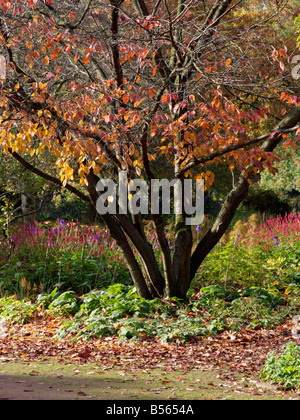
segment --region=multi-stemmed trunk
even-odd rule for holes
[[[138,293],[145,298],[166,297],[174,297],[185,298],[191,283],[204,259],[219,241],[228,228],[239,206],[247,195],[250,186],[249,179],[253,181],[257,173],[248,169],[247,178],[242,171],[237,181],[227,196],[212,226],[192,252],[193,244],[193,238],[190,226],[186,224],[184,215],[176,215],[175,230],[175,244],[173,258],[171,258],[170,250],[165,237],[161,215],[152,215],[159,244],[161,249],[163,261],[163,275],[159,269],[159,265],[155,258],[153,249],[143,231],[143,225],[139,222],[133,223],[125,216],[104,216],[108,228],[122,250]],[[300,110],[296,109],[275,127],[272,135],[261,136],[265,140],[261,147],[264,152],[272,152],[282,139],[282,132],[287,131],[298,125],[300,120]],[[127,235],[137,251],[140,266],[125,236]],[[96,200],[97,196],[93,194]]]
[[[134,284],[139,295],[146,298],[167,297],[174,297],[185,298],[191,283],[204,259],[219,241],[229,226],[238,207],[247,195],[250,186],[249,179],[254,180],[256,171],[250,172],[248,167],[248,174],[246,178],[243,172],[227,196],[212,226],[203,238],[196,246],[192,253],[193,239],[191,227],[185,223],[184,215],[176,215],[174,252],[171,259],[171,252],[164,231],[161,215],[152,215],[158,241],[161,251],[163,263],[163,268],[160,267],[151,244],[148,240],[140,216],[132,220],[125,215],[111,215],[107,214],[102,216],[112,236],[122,251]],[[300,110],[296,109],[283,120],[274,130],[277,134],[270,136],[262,136],[266,139],[260,149],[266,152],[272,152],[283,138],[281,133],[298,125],[300,120]],[[91,199],[95,206],[98,196],[96,189],[97,177],[91,172],[88,177],[88,188]]]

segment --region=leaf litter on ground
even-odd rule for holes
[[[217,377],[222,383],[209,382],[203,387],[214,389],[221,386],[233,390],[235,395],[246,392],[252,395],[260,395],[261,384],[255,385],[258,381],[257,376],[263,367],[267,354],[271,351],[279,351],[283,344],[291,341],[291,320],[270,330],[263,329],[257,330],[243,330],[238,333],[232,334],[226,331],[217,335],[208,337],[197,337],[187,344],[169,343],[163,343],[156,338],[145,339],[137,342],[125,341],[116,336],[108,337],[92,338],[88,341],[80,339],[74,341],[71,336],[63,339],[57,339],[57,332],[64,321],[50,316],[47,318],[39,317],[23,325],[8,325],[6,335],[0,342],[0,363],[19,362],[56,362],[63,366],[88,366],[93,363],[97,365],[90,373],[97,372],[97,375],[105,376],[106,372],[118,370],[123,379],[123,384],[136,380],[141,374],[152,373],[148,380],[140,389],[141,397],[153,392],[154,398],[167,388],[170,392],[170,398],[178,399],[177,389],[180,384],[189,395],[202,391],[201,385],[194,377],[193,382],[189,383],[186,377],[190,372],[201,371],[213,371],[217,373]],[[177,372],[182,372],[170,381],[168,376],[163,377],[163,372],[167,375]],[[291,398],[300,399],[300,392],[293,392]],[[157,370],[161,373],[156,378],[159,384],[153,382]],[[112,380],[111,385],[115,393],[116,383]],[[36,370],[31,370],[31,376],[37,375]],[[237,378],[242,374],[243,380]],[[127,393],[126,388],[122,392]],[[86,398],[82,393],[81,397]]]
[[[40,358],[54,358],[66,363],[81,362],[100,362],[103,369],[117,366],[123,369],[134,367],[151,369],[155,367],[160,367],[166,370],[178,369],[189,370],[195,367],[209,368],[217,366],[228,365],[231,369],[243,372],[258,372],[262,367],[267,353],[278,350],[286,343],[292,340],[292,321],[285,323],[270,330],[265,329],[253,330],[245,329],[233,334],[226,331],[216,335],[207,337],[197,336],[187,344],[163,343],[154,337],[136,342],[122,340],[117,336],[91,338],[87,341],[79,338],[75,342],[72,337],[57,339],[57,333],[63,322],[51,316],[46,319],[35,319],[25,325],[10,325],[7,329],[6,336],[0,340],[0,356],[2,360],[6,358],[33,360]]]

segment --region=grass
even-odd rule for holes
[[[188,372],[179,370],[170,371],[160,368],[142,371],[138,369],[124,370],[115,368],[104,370],[100,363],[77,364],[65,362],[65,364],[52,360],[41,360],[33,362],[6,361],[0,365],[0,398],[19,399],[33,399],[37,400],[50,399],[91,399],[103,400],[110,401],[127,400],[164,401],[191,400],[221,399],[230,400],[256,400],[289,399],[289,394],[276,391],[275,387],[267,387],[262,385],[258,378],[253,381],[248,380],[241,375],[235,374],[224,369],[217,371],[194,369]]]

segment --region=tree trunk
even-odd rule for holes
[[[21,193],[21,207],[23,215],[23,224],[26,226],[30,226],[35,224],[36,216],[36,211],[35,213],[36,207],[36,202],[35,197],[28,195],[30,194]]]
[[[87,219],[88,223],[92,224],[95,223],[96,218],[97,214],[97,213],[96,209],[91,202],[90,204],[89,202],[88,207],[86,214]]]

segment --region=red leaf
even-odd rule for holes
[[[105,122],[107,123],[111,123],[115,120],[115,116],[112,114],[110,114],[105,117]]]

